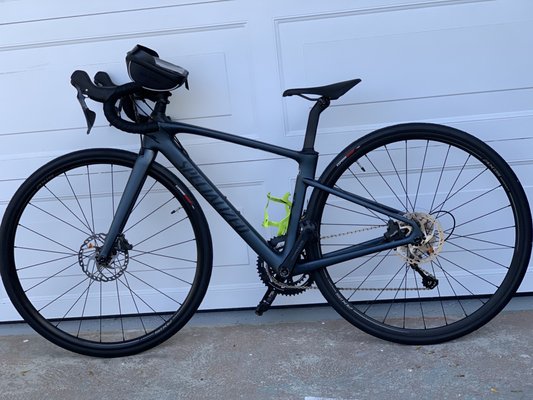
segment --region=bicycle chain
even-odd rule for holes
[[[397,291],[401,290],[408,291],[415,291],[430,290],[432,289],[424,287],[408,288],[349,288],[337,287],[337,290],[342,291]],[[384,227],[385,225],[381,226],[377,226],[371,227],[329,235],[320,237],[320,240],[329,239],[337,237],[345,236],[362,232],[376,229]],[[288,285],[282,282],[278,281],[275,277],[268,273],[270,279],[274,282],[281,287],[285,289],[294,289],[295,287],[291,285]],[[311,285],[306,287],[296,287],[304,291],[311,289],[318,290],[319,288],[315,285]],[[428,272],[422,269],[426,273]]]

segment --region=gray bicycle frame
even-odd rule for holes
[[[313,122],[311,116],[302,151],[296,151],[251,139],[179,122],[159,122],[159,131],[143,137],[141,150],[133,168],[100,254],[103,258],[108,257],[118,237],[122,230],[142,188],[148,169],[158,153],[163,154],[247,244],[277,272],[282,264],[292,270],[292,274],[297,275],[373,253],[412,243],[422,236],[420,229],[414,221],[406,218],[404,212],[339,189],[329,187],[315,180],[318,154],[314,149],[314,142],[318,118]],[[295,160],[299,166],[299,172],[295,184],[293,202],[284,248],[281,252],[271,248],[266,241],[219,190],[190,158],[175,135],[180,133],[193,134],[220,140],[260,150]],[[310,261],[299,261],[299,256],[306,243],[299,240],[300,222],[304,213],[304,205],[307,187],[326,192],[402,222],[412,227],[410,234],[403,238],[395,240],[385,240],[383,236],[328,253],[318,259]],[[298,260],[291,262],[287,266],[288,260]]]

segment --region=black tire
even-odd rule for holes
[[[382,339],[405,344],[432,344],[447,341],[467,334],[486,324],[507,304],[518,288],[527,269],[531,251],[532,229],[531,214],[523,188],[507,163],[485,143],[462,131],[441,125],[412,123],[388,127],[371,133],[349,145],[327,167],[319,180],[327,186],[338,187],[406,212],[426,227],[428,244],[388,250],[316,271],[313,277],[325,298],[346,320],[366,332]],[[310,216],[320,229],[319,240],[309,251],[311,257],[316,259],[331,251],[381,236],[385,233],[389,218],[316,189],[311,197],[309,209]],[[422,275],[438,278],[438,286],[428,290],[422,283]],[[409,264],[416,264],[425,271],[418,273]]]
[[[41,167],[24,182],[7,207],[0,230],[1,275],[10,299],[23,318],[42,336],[65,349],[90,356],[109,357],[127,356],[146,350],[163,342],[184,326],[199,306],[207,290],[212,268],[212,245],[209,230],[203,213],[190,191],[172,174],[155,162],[150,167],[146,181],[123,232],[126,240],[133,248],[119,250],[108,268],[99,268],[94,260],[95,248],[102,243],[102,235],[106,234],[137,154],[113,149],[92,149],[75,152],[58,158]]]

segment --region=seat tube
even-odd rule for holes
[[[129,178],[124,190],[109,230],[106,237],[103,245],[100,251],[100,259],[106,259],[109,257],[114,244],[118,236],[123,230],[126,224],[130,214],[140,193],[146,178],[148,169],[155,158],[157,153],[155,150],[143,148],[136,160]]]
[[[314,151],[314,147],[319,119],[321,112],[325,110],[330,104],[329,98],[325,97],[320,97],[317,101],[311,110],[309,116],[305,136],[304,143],[302,151],[306,152],[310,152]]]

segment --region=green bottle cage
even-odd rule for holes
[[[264,219],[262,225],[264,227],[269,227],[273,226],[278,228],[277,236],[281,236],[286,234],[288,227],[289,222],[292,203],[289,199],[291,193],[287,192],[284,196],[280,198],[272,196],[269,192],[267,195],[267,203],[265,207],[264,215]],[[267,209],[269,205],[270,201],[283,204],[285,206],[285,210],[286,214],[284,218],[279,221],[271,221],[268,214]]]

